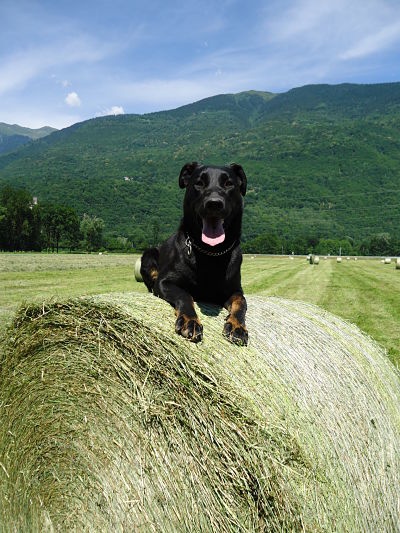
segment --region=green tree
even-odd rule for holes
[[[78,247],[80,232],[80,224],[79,219],[74,209],[67,207],[50,204],[46,204],[40,207],[41,215],[42,231],[46,249],[58,253],[61,240],[63,240],[66,246],[71,249]]]
[[[76,212],[73,208],[67,207],[63,207],[64,217],[64,231],[62,241],[65,246],[71,250],[78,248],[81,237],[80,222],[79,218]]]
[[[353,255],[354,251],[352,244],[349,240],[345,239],[321,239],[315,249],[315,253],[321,255]]]
[[[282,243],[278,236],[274,234],[262,234],[247,242],[243,244],[242,248],[244,253],[276,254],[282,253]]]
[[[95,216],[91,216],[84,214],[83,218],[80,225],[80,229],[83,235],[84,239],[84,245],[87,251],[90,252],[98,250],[102,247],[103,241],[103,236],[104,222],[102,219]]]
[[[40,219],[37,206],[33,205],[32,197],[28,191],[7,186],[1,190],[0,197],[0,204],[1,208],[0,217],[0,248],[4,250],[14,251],[31,250],[40,250]]]
[[[380,256],[390,255],[392,251],[392,240],[390,234],[386,233],[378,233],[380,234],[375,234],[364,240],[363,241],[360,246],[360,250],[363,255]]]

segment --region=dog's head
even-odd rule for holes
[[[211,166],[201,165],[194,161],[183,166],[179,178],[179,186],[186,189],[184,204],[184,218],[185,224],[192,233],[201,234],[201,241],[210,246],[215,246],[224,242],[227,234],[234,226],[239,238],[243,206],[243,197],[246,193],[247,179],[242,167],[236,163],[228,166]]]

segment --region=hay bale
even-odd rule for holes
[[[197,346],[173,333],[174,314],[167,303],[150,295],[128,294],[92,297],[23,308],[16,317],[0,368],[0,523],[5,531],[313,531],[390,532],[398,527],[400,467],[400,381],[382,349],[353,326],[313,306],[275,298],[249,297],[248,322],[252,342],[248,348],[234,346],[220,336],[226,312],[202,306],[205,340]]]
[[[400,271],[400,258],[397,258],[396,261],[395,265],[395,269],[399,269]]]
[[[384,260],[384,264],[391,264],[391,257],[386,257]]]
[[[310,264],[314,264],[317,265],[319,264],[320,260],[319,256],[313,255],[311,256],[310,257]]]
[[[336,262],[339,263],[343,262],[342,261],[342,258],[341,257],[337,257],[337,258]]]
[[[143,282],[143,279],[140,271],[141,265],[141,258],[139,258],[135,263],[134,269],[134,273],[136,281],[139,282]]]

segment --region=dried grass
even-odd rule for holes
[[[399,377],[380,348],[356,328],[311,305],[274,298],[250,297],[248,323],[252,344],[246,349],[229,344],[221,335],[225,313],[207,306],[201,308],[206,340],[196,346],[173,334],[174,315],[169,305],[149,295],[129,294],[91,297],[22,308],[17,314],[0,368],[0,531],[175,531],[184,532],[289,531],[398,532],[400,464],[400,392]]]

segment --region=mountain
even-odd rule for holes
[[[0,154],[10,152],[25,144],[48,135],[56,130],[50,127],[44,127],[37,129],[32,129],[15,125],[11,125],[0,122]]]
[[[178,186],[177,178],[184,162],[195,160],[218,164],[234,161],[243,165],[248,177],[248,193],[245,198],[244,241],[265,233],[274,233],[287,238],[303,236],[364,238],[374,233],[387,232],[398,235],[400,220],[400,83],[372,85],[316,85],[297,88],[281,94],[252,91],[211,97],[174,110],[142,115],[121,115],[96,118],[53,133],[0,158],[0,182],[26,187],[41,202],[50,201],[75,207],[79,213],[94,214],[104,219],[107,232],[115,236],[128,236],[135,242],[148,242],[157,237],[166,237],[179,223],[183,193]]]

